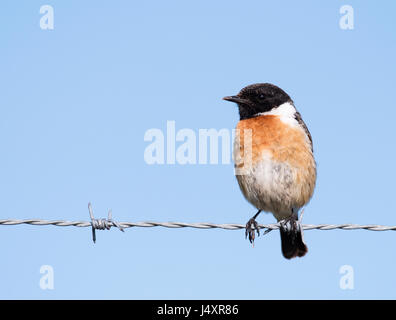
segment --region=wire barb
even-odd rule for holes
[[[94,217],[91,203],[89,201],[88,206],[88,208],[91,220],[93,242],[96,243],[96,229],[101,230],[107,229],[108,231],[113,226],[117,227],[120,231],[124,232],[124,230],[120,225],[120,224],[113,220],[112,219],[112,212],[113,211],[109,210],[107,219],[95,219]]]

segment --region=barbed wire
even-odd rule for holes
[[[117,222],[116,226],[114,223],[107,226],[121,227],[122,229],[136,227],[155,227],[178,228],[218,229],[233,230],[245,229],[246,225],[242,224],[234,224],[230,223],[224,224],[206,223],[208,222],[196,223],[172,222],[155,222],[151,221],[137,222]],[[302,226],[304,230],[332,230],[336,229],[347,230],[356,230],[360,229],[374,231],[396,231],[396,226],[389,226],[370,224],[371,225],[348,224],[319,224],[315,225],[311,224],[303,224]],[[42,225],[40,226],[48,225],[61,226],[88,227],[92,226],[92,223],[88,221],[76,221],[54,220],[30,219],[16,220],[18,219],[0,219],[0,225],[18,225],[22,224],[35,225]],[[259,229],[266,229],[275,230],[279,229],[279,224],[258,224]],[[110,229],[105,227],[103,228],[95,228],[98,229]]]
[[[76,227],[92,227],[92,231],[93,241],[96,242],[96,237],[95,230],[108,230],[112,227],[117,227],[120,231],[124,232],[124,229],[135,227],[154,227],[177,228],[217,229],[232,230],[246,229],[246,225],[242,224],[234,224],[232,223],[220,224],[204,222],[196,223],[172,222],[155,222],[151,221],[137,222],[117,222],[113,220],[111,211],[109,211],[107,219],[96,219],[94,218],[91,204],[89,202],[88,207],[91,221],[78,221],[56,220],[32,219],[0,219],[0,225],[19,225],[24,224],[38,226],[42,226],[49,225],[65,227],[71,226]],[[358,224],[319,224],[315,225],[311,224],[302,224],[303,230],[333,230],[337,229],[344,230],[359,230],[382,231],[396,231],[396,226],[388,226],[373,224],[360,225]],[[279,222],[274,224],[258,224],[258,229],[266,229],[265,233],[279,229],[280,225]]]

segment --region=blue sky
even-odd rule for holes
[[[198,132],[199,128],[233,129],[238,121],[237,107],[220,99],[224,96],[234,94],[249,83],[272,82],[289,93],[312,133],[318,169],[318,180],[314,196],[304,213],[304,223],[347,223],[396,225],[396,214],[392,201],[395,196],[395,125],[396,29],[394,1],[290,1],[8,1],[0,3],[0,88],[0,218],[25,218],[89,220],[87,205],[91,200],[96,217],[105,217],[110,207],[117,221],[162,221],[244,223],[256,212],[240,193],[231,165],[148,165],[144,160],[144,151],[148,144],[143,138],[146,131],[155,127],[165,131],[167,120],[175,121],[176,129],[189,128]],[[309,252],[305,258],[289,261],[282,258],[278,231],[258,238],[254,248],[245,240],[243,231],[149,228],[131,228],[122,233],[115,229],[97,232],[97,244],[92,244],[90,228],[19,225],[0,227],[0,299],[340,299],[395,298],[396,233],[392,232],[350,231],[305,231]],[[343,30],[339,27],[340,7],[347,4],[354,8],[354,30]],[[40,30],[40,7],[47,4],[54,8],[54,30]],[[54,271],[54,290],[42,290],[39,286],[41,265],[51,265]],[[354,289],[340,289],[340,268],[345,264],[354,269]],[[259,223],[274,223],[272,215],[261,215]]]

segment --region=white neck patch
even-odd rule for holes
[[[299,126],[298,122],[295,118],[296,109],[292,103],[288,102],[287,102],[285,103],[284,103],[278,107],[266,112],[263,112],[256,115],[258,116],[262,116],[271,115],[278,116],[282,122],[289,124],[291,126]]]

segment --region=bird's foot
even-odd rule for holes
[[[245,230],[245,238],[249,238],[250,243],[252,243],[254,247],[254,242],[256,234],[256,230],[257,232],[257,236],[261,235],[260,234],[259,227],[257,222],[255,219],[255,217],[253,217],[247,222]]]
[[[295,217],[291,216],[291,217],[286,218],[282,220],[279,222],[282,227],[287,230],[291,230],[294,229],[295,225],[296,225],[296,221]]]

